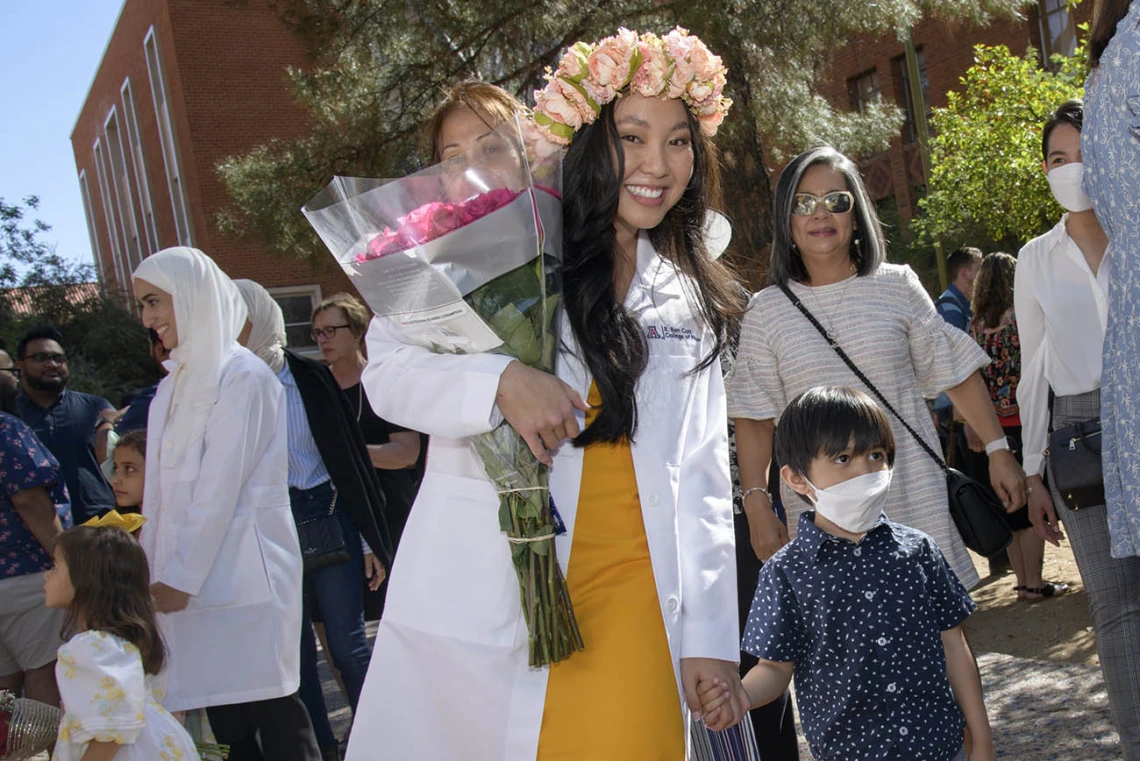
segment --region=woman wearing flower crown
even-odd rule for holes
[[[564,165],[565,305],[557,378],[497,355],[439,355],[407,345],[385,321],[375,320],[368,334],[369,364],[362,381],[378,415],[433,436],[425,477],[392,570],[386,612],[380,628],[348,755],[350,761],[415,758],[484,760],[635,759],[679,761],[687,756],[687,703],[696,709],[695,681],[709,673],[733,682],[739,650],[725,398],[717,357],[743,309],[742,293],[726,268],[707,255],[702,229],[706,208],[718,190],[712,137],[730,104],[723,96],[724,68],[699,40],[679,29],[664,38],[624,30],[596,45],[575,44],[537,97],[536,123],[548,135],[568,148]],[[487,431],[502,418],[512,425],[551,468],[550,491],[567,531],[555,540],[586,649],[548,668],[528,668],[527,628],[520,607],[515,570],[497,521],[498,497],[464,438]],[[432,126],[437,159],[461,152],[514,113],[485,85],[448,99]]]

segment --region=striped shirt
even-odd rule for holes
[[[284,387],[287,413],[288,447],[288,484],[290,488],[309,489],[329,481],[330,476],[321,457],[309,425],[304,404],[292,373],[287,362],[277,376]]]
[[[793,282],[790,286],[856,364],[936,452],[941,446],[924,400],[961,383],[990,360],[970,336],[942,320],[914,272],[907,266],[883,264],[872,275],[851,278],[831,285],[812,287]],[[850,386],[868,392],[817,331],[774,285],[754,296],[741,329],[738,359],[726,382],[729,417],[757,420],[777,419],[796,395],[818,385]],[[885,511],[890,519],[931,535],[967,589],[977,583],[978,575],[949,514],[946,481],[941,469],[890,414],[897,450],[895,468]],[[799,515],[808,505],[781,482],[781,494],[788,513],[788,532],[794,537]]]

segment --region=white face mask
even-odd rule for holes
[[[823,489],[816,488],[805,476],[805,481],[814,489],[816,496],[814,503],[815,511],[846,531],[857,534],[865,533],[876,524],[885,504],[892,476],[891,468],[881,470],[859,476]]]
[[[1083,212],[1093,207],[1091,201],[1082,189],[1083,173],[1083,164],[1078,162],[1066,164],[1050,170],[1047,174],[1047,179],[1054,197],[1065,209],[1071,212]]]

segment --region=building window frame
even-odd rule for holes
[[[915,118],[915,108],[911,92],[909,67],[905,55],[893,59],[894,68],[898,85],[896,100],[903,108],[905,120],[900,132],[906,143],[912,143],[918,140],[917,128]],[[926,109],[927,124],[931,124],[933,117],[933,108],[931,98],[929,77],[923,48],[919,46],[916,50]]]
[[[1047,68],[1053,67],[1050,58],[1054,55],[1071,56],[1077,47],[1077,32],[1074,20],[1069,12],[1067,0],[1037,0],[1037,10],[1039,31],[1042,45],[1041,46],[1042,65]]]
[[[96,225],[86,170],[81,168],[78,175],[81,197],[85,215],[93,257],[99,282],[105,286],[106,282],[101,247],[99,243],[98,229]]]
[[[151,26],[144,37],[143,45],[160,139],[168,188],[170,195],[178,244],[185,246],[193,246],[189,213],[187,209],[184,184],[177,152],[177,147],[161,60],[161,53],[155,28]]]
[[[116,106],[112,105],[103,124],[103,136],[106,141],[110,170],[110,181],[113,191],[113,199],[120,228],[122,248],[125,253],[127,267],[131,272],[143,259],[143,241],[139,232],[129,169],[123,141],[123,135]]]
[[[158,233],[141,140],[141,132],[139,128],[136,105],[129,75],[124,81],[120,89],[120,94],[123,106],[124,117],[123,121],[126,128],[127,144],[134,172],[135,184],[138,194],[145,239],[144,256],[148,256],[159,249]]]
[[[872,67],[853,76],[848,79],[848,89],[851,100],[852,110],[863,114],[871,104],[880,102],[882,95],[876,68]]]
[[[111,189],[108,183],[108,171],[100,137],[95,138],[92,149],[97,180],[112,253],[112,262],[117,284],[120,288],[126,288],[128,284],[124,272],[122,252],[120,250],[120,243],[116,229],[113,206],[111,202]]]
[[[320,284],[307,284],[294,286],[272,287],[266,289],[282,308],[286,323],[286,334],[296,337],[300,333],[304,337],[305,343],[300,344],[292,340],[288,340],[289,347],[301,355],[315,359],[320,357],[320,351],[318,345],[311,338],[309,331],[312,311],[322,300],[322,290]],[[308,296],[310,302],[307,312],[304,316],[304,320],[292,319],[285,305],[281,304],[281,298]],[[304,331],[298,331],[303,325]]]

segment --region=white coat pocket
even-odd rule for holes
[[[271,597],[270,585],[256,527],[252,517],[243,515],[234,517],[219,550],[214,563],[198,595],[191,598],[189,609],[217,608],[259,604],[269,601]]]
[[[521,610],[518,580],[511,560],[509,543],[498,527],[498,497],[489,481],[429,471],[412,509],[392,571],[384,616],[386,621],[461,640],[499,646],[513,646]]]

